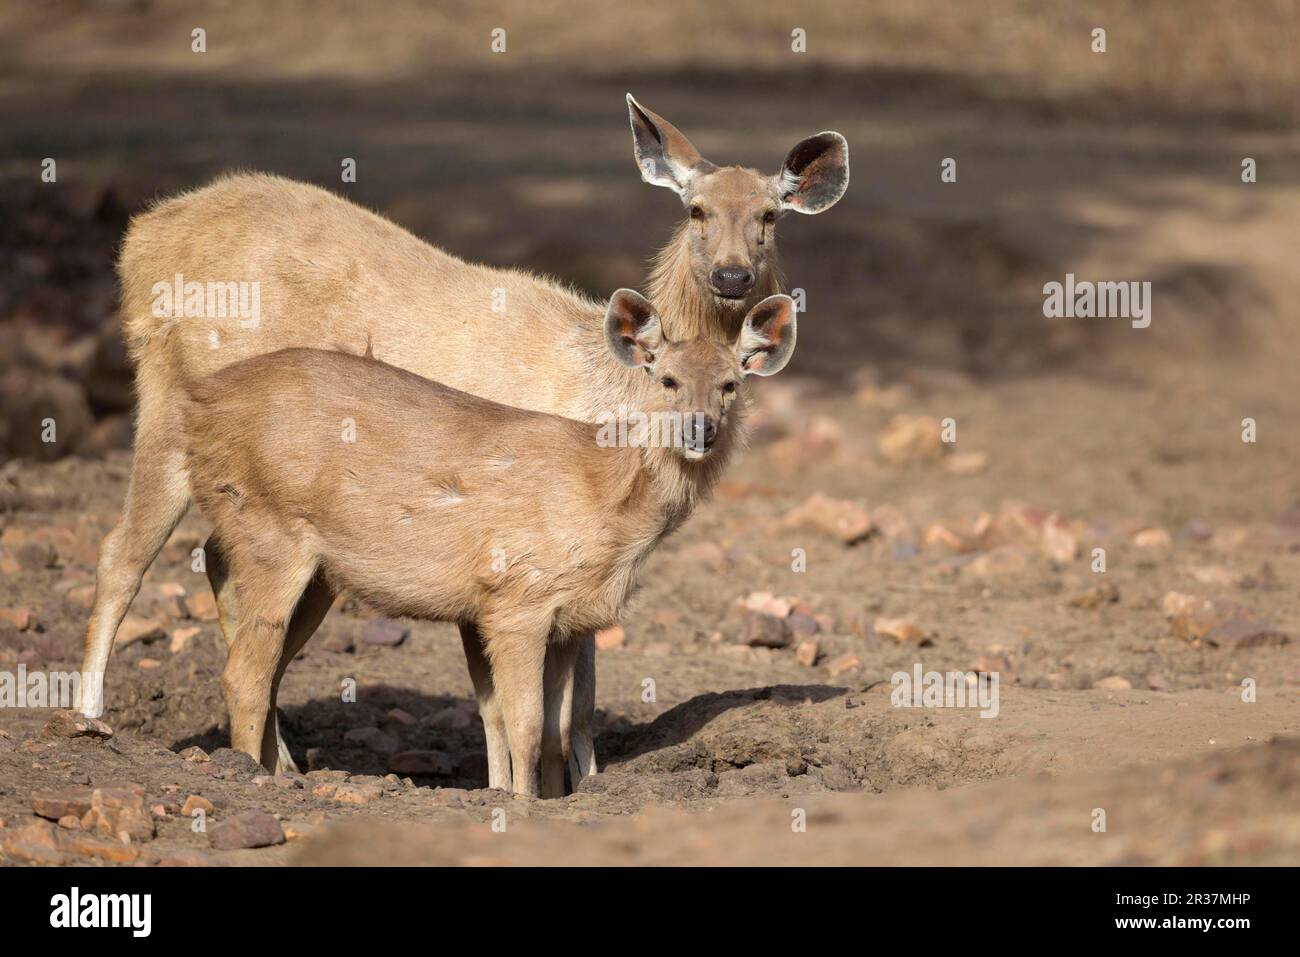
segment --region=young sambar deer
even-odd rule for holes
[[[603,329],[623,404],[641,411],[620,445],[607,426],[508,407],[429,381],[366,356],[307,349],[284,350],[242,361],[190,386],[185,421],[190,488],[225,556],[240,615],[223,678],[234,745],[273,768],[278,749],[271,711],[276,687],[304,634],[289,638],[295,609],[313,581],[331,593],[344,588],[385,613],[474,626],[481,639],[507,732],[512,789],[527,795],[543,795],[561,795],[569,753],[566,707],[573,694],[573,663],[581,637],[617,621],[634,588],[638,569],[659,541],[682,522],[718,477],[739,438],[744,377],[777,373],[795,346],[796,323],[793,300],[774,295],[752,307],[730,346],[701,335],[681,342],[668,339],[652,304],[632,290],[618,290],[609,301]],[[516,348],[545,352],[555,344],[516,341]]]
[[[239,173],[164,202],[131,221],[118,262],[122,291],[119,315],[135,366],[138,401],[134,460],[123,514],[100,547],[94,604],[86,632],[83,672],[103,676],[116,633],[148,568],[190,504],[180,413],[184,384],[247,358],[286,348],[324,346],[352,350],[369,341],[383,361],[455,388],[506,404],[583,420],[616,406],[622,385],[601,371],[599,310],[542,277],[464,262],[414,237],[394,223],[320,188],[267,175]],[[745,315],[761,299],[780,290],[774,221],[787,212],[819,213],[839,201],[849,179],[847,144],[838,133],[824,132],[797,142],[775,175],[707,162],[679,129],[627,96],[636,161],[645,181],[676,192],[689,214],[656,258],[648,289],[671,338],[733,339]],[[190,317],[157,310],[157,285],[171,285],[178,276],[186,283],[258,283],[261,318],[253,325],[234,315]],[[573,783],[596,769],[591,726],[595,700],[594,639],[580,636],[573,721]],[[499,761],[504,736],[480,642],[472,626],[462,626],[462,637],[488,740],[490,786],[502,786],[510,770]],[[239,616],[219,540],[203,549],[228,646],[235,638]],[[313,632],[330,607],[332,592],[313,581],[298,604],[289,640]],[[555,343],[551,350],[520,356],[518,341]],[[278,733],[278,769],[294,769],[293,760]],[[82,705],[92,715],[103,710],[98,693]]]

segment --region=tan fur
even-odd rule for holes
[[[271,703],[285,666],[308,636],[294,635],[295,610],[305,589],[321,581],[330,593],[345,589],[387,614],[452,622],[475,629],[490,664],[492,684],[508,730],[512,788],[518,793],[537,794],[545,723],[555,722],[548,738],[559,745],[544,770],[555,789],[570,758],[564,708],[545,701],[571,698],[576,640],[616,621],[633,591],[637,570],[656,544],[687,517],[724,469],[740,427],[739,380],[762,365],[743,340],[733,349],[699,338],[680,343],[657,341],[645,371],[619,366],[620,404],[643,410],[706,413],[720,422],[711,452],[700,461],[688,461],[681,448],[601,447],[597,425],[501,405],[430,381],[364,356],[298,348],[257,356],[189,385],[184,419],[188,448],[187,468],[195,500],[214,527],[235,593],[238,621],[224,680],[234,745],[273,767],[279,758]],[[785,297],[774,297],[779,329],[785,358],[793,347],[793,304]],[[550,645],[557,665],[545,665]]]
[[[322,347],[367,354],[447,385],[509,405],[587,420],[613,407],[623,371],[609,362],[601,340],[600,307],[542,276],[469,264],[425,243],[389,221],[317,187],[269,175],[240,173],[168,200],[132,220],[117,264],[122,288],[120,317],[135,366],[138,401],[135,453],[124,515],[101,546],[94,606],[87,630],[84,670],[103,675],[117,629],[147,568],[190,504],[177,397],[185,380],[195,380],[243,359],[290,347]],[[652,288],[666,304],[665,328],[678,339],[700,334],[724,341],[760,294],[775,287],[775,273],[741,304],[716,299],[700,283],[689,221],[660,256]],[[153,315],[155,283],[171,283],[178,274],[187,282],[256,282],[260,284],[261,324],[245,329],[237,318],[167,318]],[[574,693],[575,779],[595,770],[590,718],[594,709],[594,646],[589,635],[582,640]],[[228,643],[233,641],[238,613],[229,597]],[[519,341],[548,343],[540,353],[520,353]],[[476,685],[482,709],[490,707],[490,688]],[[82,705],[89,714],[103,710],[98,695]],[[208,546],[208,562],[221,562],[218,542]],[[686,150],[690,144],[674,130],[673,147]],[[282,742],[280,767],[293,767]],[[300,613],[309,618],[325,611],[304,607]],[[492,311],[503,293],[505,312]]]

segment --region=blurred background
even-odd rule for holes
[[[75,447],[93,455],[129,442],[130,379],[113,321],[115,249],[128,216],[150,202],[234,168],[268,170],[321,184],[385,213],[423,238],[470,259],[547,271],[597,296],[644,281],[646,262],[682,214],[674,195],[639,182],[622,97],[627,90],[681,128],[711,160],[773,171],[797,139],[826,128],[844,132],[851,146],[853,185],[839,206],[819,218],[787,217],[779,233],[788,281],[809,294],[796,372],[831,382],[862,370],[949,369],[984,379],[1066,371],[1116,381],[1185,381],[1208,361],[1218,387],[1271,390],[1293,363],[1300,92],[1300,6],[1294,0],[1052,3],[924,0],[894,3],[551,3],[286,0],[272,4],[151,0],[0,2],[0,305],[4,422],[30,418],[38,401],[59,410],[78,440],[48,447],[18,434],[0,435],[0,454],[56,455]],[[1149,280],[1155,284],[1154,324],[1143,332],[1117,321],[1044,320],[1041,286],[1070,272],[1082,278]],[[942,158],[958,159],[957,183],[939,183]],[[341,157],[357,159],[358,182],[340,183]],[[58,184],[40,182],[42,158],[57,159]],[[1258,161],[1258,184],[1240,182],[1244,156]],[[1107,29],[1107,53],[1090,51],[1093,27]],[[207,53],[190,52],[193,28],[206,30]],[[490,52],[490,32],[505,28],[507,52]],[[791,52],[793,28],[806,30],[806,53]]]

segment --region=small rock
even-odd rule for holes
[[[384,790],[381,782],[375,781],[362,781],[354,779],[337,786],[332,796],[333,800],[341,803],[357,805],[369,804],[383,796]]]
[[[92,793],[91,807],[82,819],[82,825],[85,830],[97,832],[111,838],[122,840],[123,833],[136,842],[151,840],[155,833],[155,821],[145,802],[145,789],[138,785],[129,785],[124,787],[95,789]]]
[[[86,789],[60,792],[38,791],[31,793],[30,806],[36,815],[51,820],[59,820],[66,816],[74,816],[79,820],[91,807],[91,792]]]
[[[256,848],[284,844],[285,836],[279,821],[269,813],[258,809],[252,809],[240,813],[211,825],[208,830],[209,842],[214,849],[221,850]]]
[[[861,667],[861,662],[856,655],[849,653],[844,653],[831,660],[827,666],[831,678],[835,678],[841,675],[855,670]]]
[[[182,602],[185,613],[191,619],[201,621],[217,621],[219,617],[219,610],[214,596],[209,590],[205,589],[183,597]]]
[[[1053,514],[1043,525],[1040,541],[1040,548],[1045,555],[1052,560],[1061,564],[1073,561],[1079,554],[1079,541],[1066,523],[1059,515]]]
[[[54,713],[44,727],[41,733],[44,738],[63,738],[67,739],[85,737],[100,739],[112,738],[113,731],[106,723],[70,710],[61,710]]]
[[[1150,527],[1138,531],[1133,537],[1132,541],[1136,547],[1146,549],[1161,549],[1170,547],[1172,539],[1168,531],[1159,527]]]
[[[402,644],[409,635],[411,630],[389,619],[381,619],[368,620],[362,629],[360,639],[364,644],[393,647]]]
[[[852,545],[866,538],[873,528],[871,512],[855,502],[829,497],[817,491],[803,504],[789,511],[781,521],[785,528],[805,528],[837,538],[843,545]]]
[[[596,645],[599,650],[608,650],[620,647],[624,645],[626,637],[624,629],[619,625],[614,625],[597,631],[595,637]]]
[[[207,753],[201,748],[197,746],[190,746],[178,753],[178,756],[188,762],[195,763],[201,763],[208,762],[210,759]]]
[[[172,852],[159,860],[157,866],[162,867],[204,867],[221,866],[214,858],[199,851],[191,849],[180,849]]]
[[[819,652],[819,644],[817,640],[813,639],[807,639],[799,643],[796,649],[795,655],[798,663],[806,667],[810,667],[814,666],[817,660]]]
[[[905,618],[895,618],[877,617],[873,623],[873,630],[879,635],[889,637],[900,643],[914,642],[919,643],[924,641],[926,637],[924,630],[913,621]]]
[[[174,654],[182,652],[190,641],[201,633],[201,628],[197,626],[192,626],[174,629],[171,633],[170,638],[169,650]]]
[[[788,646],[793,638],[788,624],[784,618],[758,612],[749,612],[743,620],[738,642],[743,645],[750,647],[780,648]]]
[[[1117,603],[1120,599],[1119,589],[1114,585],[1110,583],[1096,586],[1071,598],[1068,603],[1072,607],[1084,609],[1095,609],[1109,603]]]
[[[1112,675],[1095,681],[1092,685],[1093,689],[1113,691],[1120,690],[1129,690],[1132,686],[1128,679],[1117,675]]]
[[[767,591],[754,591],[744,598],[742,604],[748,610],[785,619],[791,612],[794,605],[787,599],[778,597]]]
[[[445,752],[434,750],[409,750],[393,754],[388,761],[388,771],[399,775],[420,776],[452,776],[453,766],[449,756]]]
[[[190,794],[187,797],[181,809],[181,815],[187,818],[192,817],[196,811],[201,811],[207,815],[211,815],[215,813],[216,809],[212,802],[207,798],[203,796],[195,794]]]
[[[65,860],[65,854],[59,839],[59,832],[56,826],[45,820],[37,820],[19,828],[6,829],[0,843],[0,851],[17,861],[35,864],[62,864]]]
[[[432,797],[432,802],[435,806],[456,807],[462,806],[470,792],[459,788],[440,788],[434,790]]]
[[[32,612],[26,608],[0,607],[0,623],[7,623],[19,631],[26,631],[32,626],[34,619]]]
[[[71,830],[82,830],[81,816],[70,814],[65,816],[58,818],[57,823],[60,828]]]
[[[158,621],[131,616],[127,616],[123,621],[117,632],[114,646],[119,649],[136,642],[151,643],[165,637],[166,633],[164,625]]]
[[[1023,548],[1013,545],[1008,545],[995,548],[969,562],[965,567],[966,571],[977,577],[991,577],[1016,573],[1022,571],[1027,567],[1028,559]]]

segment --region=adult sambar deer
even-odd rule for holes
[[[241,361],[189,387],[187,468],[192,492],[222,548],[240,615],[223,678],[234,745],[273,767],[279,757],[273,715],[274,689],[308,632],[295,632],[295,611],[309,586],[347,590],[388,614],[473,625],[479,634],[505,724],[514,792],[529,795],[546,796],[562,795],[570,741],[567,719],[578,639],[617,620],[634,588],[638,568],[661,539],[680,524],[724,469],[741,425],[741,379],[779,372],[795,347],[794,301],[780,294],[763,300],[748,313],[732,346],[704,337],[670,341],[651,303],[631,290],[618,290],[609,301],[604,327],[608,348],[620,362],[607,378],[625,405],[643,413],[617,429],[500,405],[426,380],[366,356],[307,349],[288,349]],[[552,346],[512,336],[515,348],[535,354]]]
[[[550,282],[524,273],[466,263],[421,241],[386,219],[316,187],[263,174],[225,176],[205,188],[169,200],[134,218],[125,237],[118,265],[122,289],[120,320],[136,369],[138,404],[134,461],[123,516],[101,544],[94,605],[88,625],[83,670],[103,675],[117,630],[141,584],[142,576],[186,510],[190,500],[179,410],[182,385],[238,361],[283,348],[333,346],[356,352],[369,342],[376,356],[402,369],[505,404],[587,421],[616,406],[617,382],[606,372],[599,309]],[[835,203],[848,185],[847,145],[839,133],[820,133],[797,143],[775,175],[708,163],[675,127],[627,96],[637,163],[647,181],[676,191],[690,214],[657,257],[649,288],[668,334],[680,340],[702,335],[728,342],[751,307],[780,286],[773,224],[786,211],[818,213]],[[580,637],[573,725],[574,780],[596,769],[590,724],[594,707],[594,641]],[[462,636],[489,742],[489,784],[508,781],[508,769],[492,765],[493,741],[504,735],[477,634],[464,626]],[[204,547],[227,644],[234,640],[238,617],[219,541]],[[258,293],[256,316],[208,308],[202,291],[232,285]],[[312,583],[302,596],[294,616],[309,634],[328,611],[332,594]],[[549,343],[547,351],[520,355],[519,341]],[[98,692],[83,703],[83,711],[99,714],[103,700]],[[292,758],[280,740],[279,767],[293,768]],[[162,292],[179,286],[168,309]],[[192,310],[186,289],[200,290]]]

